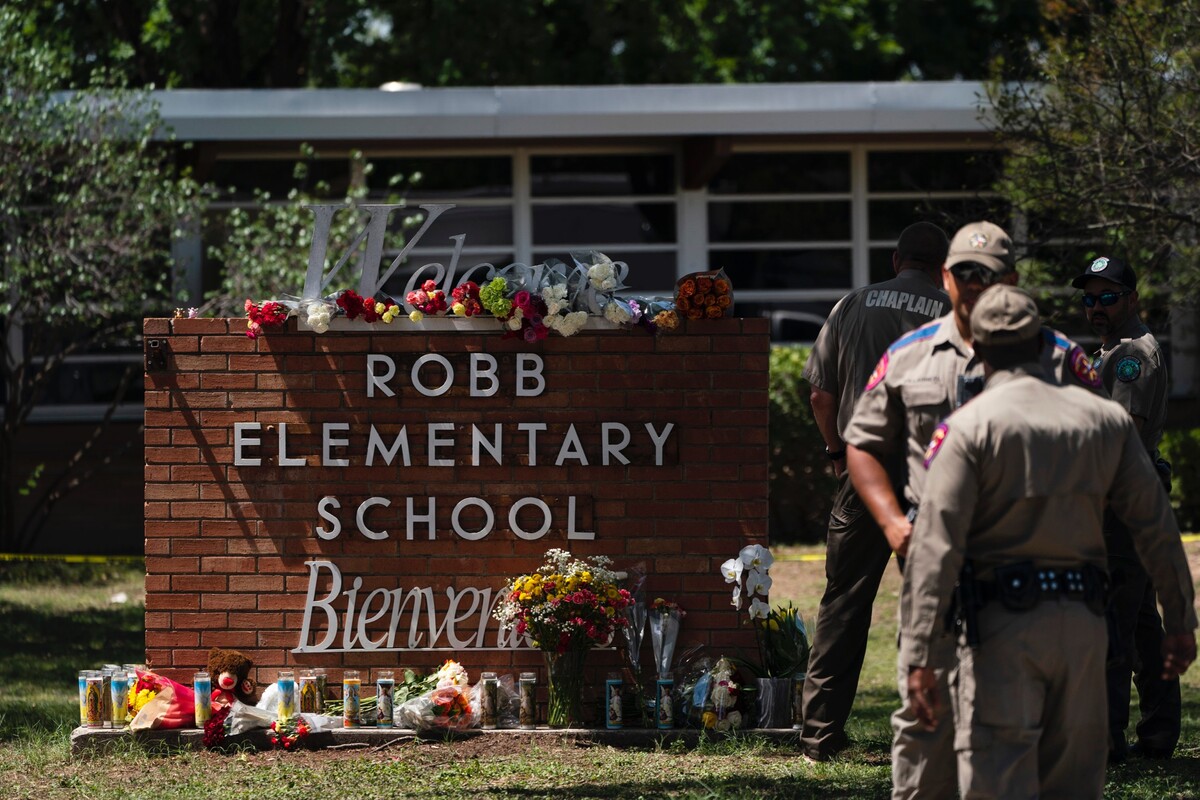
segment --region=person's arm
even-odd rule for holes
[[[832,393],[819,388],[813,385],[810,392],[810,401],[815,421],[826,446],[828,453],[832,454],[843,453],[842,457],[830,459],[835,476],[841,476],[846,470],[847,465],[844,453],[845,447],[837,427],[838,405],[837,399]]]
[[[946,698],[939,696],[929,658],[931,643],[941,629],[966,555],[967,532],[972,523],[979,494],[979,482],[973,450],[962,437],[948,431],[940,448],[930,458],[921,512],[918,516],[912,547],[904,573],[900,601],[900,643],[899,664],[908,666],[909,705],[915,716],[930,728],[936,727],[944,714]]]
[[[887,539],[889,545],[899,556],[904,557],[907,553],[912,527],[901,507],[883,463],[874,454],[849,444],[847,448],[847,464],[852,482],[857,493]]]

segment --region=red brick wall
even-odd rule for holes
[[[714,656],[752,643],[743,613],[735,612],[717,567],[747,543],[766,541],[768,477],[768,326],[763,318],[694,322],[657,338],[639,330],[584,331],[572,338],[553,337],[535,344],[503,339],[489,319],[466,331],[425,332],[405,321],[317,335],[290,327],[250,340],[243,319],[149,319],[144,336],[169,340],[168,369],[146,374],[145,454],[146,654],[148,662],[181,680],[204,663],[208,646],[237,647],[255,660],[261,682],[283,667],[326,666],[336,681],[342,668],[429,667],[456,656],[476,675],[481,667],[509,671],[543,663],[533,651],[432,651],[296,654],[309,579],[308,559],[328,559],[340,567],[345,588],[361,576],[360,602],[372,588],[431,586],[445,605],[445,587],[501,587],[510,576],[536,568],[548,547],[610,556],[618,570],[643,561],[647,571],[647,596],[677,599],[687,611],[679,646],[698,641]],[[456,386],[441,397],[427,397],[412,389],[407,368],[424,353],[444,354],[457,369]],[[466,541],[452,531],[448,520],[455,501],[479,495],[496,508],[496,528],[482,541]],[[554,513],[554,524],[542,540],[522,541],[508,529],[507,506],[525,496],[544,498]],[[402,424],[409,432],[412,466],[364,466],[367,430],[374,423],[389,444]],[[470,424],[505,423],[503,464],[470,465]],[[465,373],[470,351],[491,353],[499,362],[500,391],[492,398],[470,397]],[[597,464],[600,422],[624,422],[633,433],[628,466]],[[535,397],[514,397],[513,366],[519,352],[536,352],[544,359],[545,392]],[[455,422],[454,467],[425,466],[425,423]],[[351,467],[321,466],[321,424],[348,421]],[[396,397],[366,397],[368,353],[387,354],[397,362]],[[429,542],[422,527],[411,542],[405,536],[405,498],[411,496],[421,510],[431,495],[438,498],[437,539]],[[259,422],[261,445],[246,452],[263,458],[262,467],[234,467],[234,426],[236,422]],[[330,542],[316,536],[318,501],[328,494],[341,500],[342,534]],[[371,511],[370,526],[391,532],[385,541],[369,541],[355,528],[355,507],[371,495],[387,497],[393,506]],[[593,465],[553,464],[564,433],[574,422]],[[529,466],[517,422],[544,422],[536,466]],[[578,527],[596,532],[594,541],[566,541],[566,497],[578,498]],[[658,467],[642,424],[675,423]],[[288,455],[306,457],[309,467],[276,467],[278,423],[288,422]],[[616,665],[616,653],[603,651],[589,661],[597,671]],[[520,517],[527,529],[540,525],[540,514]],[[432,367],[426,380],[436,384],[442,372]],[[642,657],[650,670],[650,641]]]

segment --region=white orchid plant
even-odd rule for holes
[[[732,605],[740,611],[745,600],[749,600],[748,613],[754,629],[761,660],[755,671],[771,677],[786,677],[805,670],[807,663],[809,646],[804,622],[797,609],[789,603],[785,606],[772,608],[769,598],[772,581],[769,571],[775,560],[769,549],[754,543],[743,548],[737,557],[725,561],[721,566],[721,573],[727,583],[733,583]]]

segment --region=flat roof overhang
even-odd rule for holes
[[[350,140],[457,141],[722,136],[726,135],[836,137],[987,134],[988,128],[980,108],[986,90],[978,82],[905,82],[901,83],[839,83],[465,88],[401,90],[165,90],[152,93],[164,120],[179,140],[198,142],[346,141]]]

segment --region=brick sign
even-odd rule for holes
[[[166,354],[145,377],[146,646],[148,663],[181,680],[204,663],[209,646],[236,647],[254,659],[260,680],[272,680],[279,669],[315,666],[337,668],[431,667],[452,656],[471,669],[513,670],[541,665],[541,655],[493,620],[490,612],[508,578],[536,568],[550,547],[613,558],[615,569],[645,568],[647,597],[674,598],[688,611],[680,641],[709,645],[715,655],[745,646],[748,632],[717,569],[746,544],[767,539],[768,340],[766,319],[730,319],[685,323],[678,331],[654,337],[640,330],[592,330],[531,344],[502,337],[493,319],[367,325],[347,322],[322,335],[289,327],[249,340],[243,319],[150,319],[143,325],[146,341]],[[601,651],[593,668],[614,667],[617,655]]]

